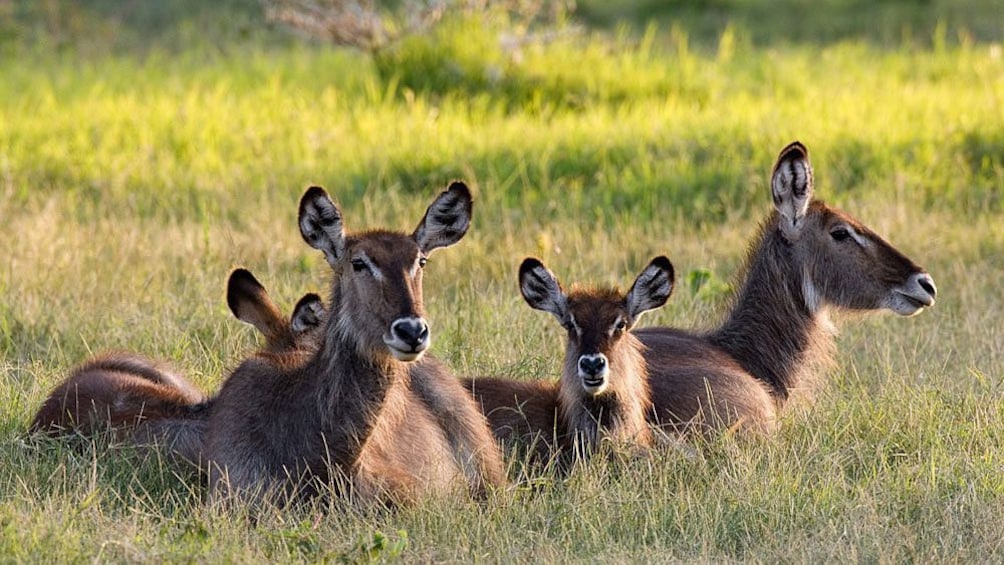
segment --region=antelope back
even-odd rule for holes
[[[827,305],[856,310],[888,309],[900,315],[913,315],[934,304],[936,289],[933,278],[924,270],[856,219],[813,198],[814,189],[813,174],[807,150],[800,142],[793,142],[782,150],[771,173],[771,189],[776,212],[766,226],[767,231],[775,229],[789,246],[801,279],[803,300],[811,313]]]
[[[377,360],[391,356],[402,361],[414,361],[421,357],[431,344],[431,334],[424,312],[422,289],[422,270],[430,253],[435,249],[452,245],[462,238],[470,225],[472,202],[470,191],[462,182],[455,182],[435,199],[412,234],[382,230],[345,234],[341,211],[321,187],[310,187],[301,200],[299,222],[302,236],[308,244],[322,251],[334,272],[330,315],[334,317],[328,328],[355,345],[362,356]]]

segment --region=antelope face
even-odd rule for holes
[[[802,269],[802,290],[806,305],[812,313],[829,305],[855,310],[872,310],[887,309],[904,316],[913,315],[934,304],[937,291],[933,278],[924,270],[850,215],[812,200],[813,190],[812,171],[806,148],[796,141],[782,151],[772,173],[771,186],[781,234],[790,243],[795,261]]]
[[[351,240],[342,259],[336,269],[343,308],[340,314],[361,342],[369,345],[368,349],[377,350],[384,348],[395,358],[402,361],[412,361],[421,357],[431,344],[429,327],[425,319],[422,298],[422,270],[426,260],[415,241],[403,234],[383,233],[370,233]]]
[[[566,352],[567,363],[575,362],[575,375],[583,393],[590,396],[601,395],[609,389],[612,377],[619,367],[611,366],[618,357],[618,351],[624,337],[644,312],[662,306],[668,299],[673,289],[674,273],[672,265],[666,257],[656,257],[638,277],[626,295],[615,289],[574,290],[566,295],[555,275],[537,259],[527,258],[520,267],[520,286],[523,297],[531,307],[552,313],[568,332]],[[573,377],[566,368],[565,378]]]
[[[312,246],[323,251],[334,272],[332,307],[333,323],[337,330],[354,341],[361,354],[374,358],[390,356],[400,361],[416,361],[431,346],[431,332],[424,316],[422,289],[422,273],[428,256],[433,250],[451,245],[461,239],[469,227],[472,207],[471,193],[463,183],[455,182],[431,204],[422,220],[412,234],[380,230],[345,236],[341,213],[322,188],[309,188],[301,200],[299,221],[302,236]]]
[[[607,390],[610,380],[610,362],[608,354],[616,347],[624,334],[633,324],[627,310],[623,295],[616,291],[601,292],[573,291],[567,298],[567,313],[563,325],[568,333],[568,349],[577,359],[577,374],[584,393],[591,395],[599,395]]]

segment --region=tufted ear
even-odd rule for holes
[[[537,259],[533,258],[525,258],[519,269],[519,280],[521,293],[526,301],[532,308],[552,313],[564,325],[568,312],[567,297],[554,274]]]
[[[464,236],[470,225],[472,214],[473,200],[469,189],[463,182],[455,181],[436,198],[427,210],[425,215],[413,233],[413,237],[424,255],[437,248],[449,246],[457,242]]]
[[[291,318],[291,328],[294,334],[297,335],[307,332],[321,325],[327,313],[324,305],[319,296],[314,293],[308,293],[299,300],[294,308]]]
[[[794,141],[782,150],[772,170],[771,186],[774,205],[782,217],[782,229],[789,235],[796,235],[801,228],[801,220],[805,215],[813,196],[813,173],[807,150],[800,142]]]
[[[253,275],[250,271],[239,267],[233,271],[228,279],[227,294],[226,298],[228,305],[235,316],[240,320],[253,326],[261,332],[270,342],[280,338],[285,331],[283,318],[280,312],[270,298],[266,290]]]
[[[674,288],[675,274],[673,265],[667,257],[660,256],[653,259],[647,267],[638,276],[627,295],[625,302],[628,313],[635,321],[642,313],[661,307],[667,302]]]
[[[299,224],[302,237],[310,246],[323,252],[329,264],[333,266],[344,251],[345,243],[344,226],[339,208],[330,198],[324,189],[320,187],[314,186],[308,189],[301,199],[299,210]]]

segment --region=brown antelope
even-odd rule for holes
[[[699,428],[708,431],[736,426],[761,430],[774,429],[777,413],[810,370],[828,360],[834,335],[827,311],[832,308],[859,311],[887,309],[908,317],[935,303],[936,289],[932,276],[854,218],[813,199],[813,176],[807,149],[796,141],[782,150],[773,168],[770,182],[775,211],[767,218],[752,245],[735,302],[722,326],[704,334],[663,327],[643,328],[635,333],[646,348],[655,421],[675,429]]]
[[[168,445],[171,451],[190,461],[197,460],[201,442],[200,425],[193,421],[203,411],[205,398],[201,392],[186,379],[164,365],[135,354],[119,352],[100,355],[80,365],[50,393],[37,412],[30,427],[31,432],[41,432],[53,436],[71,433],[92,435],[102,430],[110,429],[136,443],[147,443],[158,440]],[[159,422],[169,418],[187,421],[164,430]]]
[[[262,357],[283,356],[316,349],[317,336],[328,313],[317,294],[306,294],[296,306],[290,320],[286,320],[258,281],[246,270],[238,269],[231,275],[227,299],[236,317],[256,327],[266,338],[267,349],[257,354]],[[469,404],[465,403],[459,408],[454,406],[457,389],[455,384],[438,382],[437,374],[447,371],[430,353],[408,366],[410,379],[414,391],[436,416],[441,427],[446,431],[465,430],[477,416],[468,412]],[[459,443],[472,436],[468,431],[448,437],[452,443]],[[445,386],[446,392],[440,392]]]
[[[198,462],[201,457],[203,435],[211,400],[206,400],[200,391],[179,374],[162,364],[132,353],[108,353],[88,361],[75,369],[70,376],[54,389],[43,403],[31,424],[30,431],[56,435],[73,432],[88,435],[107,428],[115,429],[135,444],[159,443],[189,462]],[[238,318],[257,327],[267,337],[263,355],[281,355],[309,349],[314,339],[313,334],[324,308],[316,294],[308,294],[300,299],[290,320],[283,318],[263,287],[248,270],[236,269],[228,280],[227,302]]]
[[[254,496],[275,488],[286,494],[301,486],[300,495],[312,494],[317,481],[337,483],[339,476],[348,475],[357,495],[401,503],[429,493],[447,492],[464,483],[476,496],[505,481],[500,454],[482,415],[458,382],[439,363],[427,362],[419,372],[408,368],[422,357],[430,345],[430,330],[424,316],[421,275],[429,252],[459,242],[469,227],[472,204],[470,193],[464,183],[455,182],[432,203],[412,235],[382,229],[345,235],[340,210],[320,187],[311,187],[301,199],[299,223],[304,240],[324,254],[333,271],[330,312],[322,326],[317,350],[303,362],[283,363],[281,359],[250,358],[239,366],[224,383],[211,408],[206,444],[212,494]],[[423,398],[435,394],[453,412],[448,419],[437,413]],[[447,430],[441,423],[445,421],[464,422]]]
[[[492,378],[468,380],[465,384],[482,406],[497,437],[505,442],[530,440],[534,448],[532,457],[553,456],[554,442],[580,456],[591,452],[605,439],[620,447],[652,447],[653,437],[646,418],[651,408],[647,370],[640,342],[629,332],[642,314],[665,304],[673,290],[674,268],[666,257],[656,257],[639,276],[627,294],[612,288],[573,288],[567,294],[553,274],[538,259],[525,259],[519,270],[520,292],[531,307],[554,315],[567,332],[564,369],[558,382],[546,381],[524,382]]]

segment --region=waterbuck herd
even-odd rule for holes
[[[508,482],[503,453],[528,453],[535,462],[574,462],[606,450],[642,454],[663,444],[660,438],[682,439],[731,431],[765,435],[776,428],[778,412],[811,373],[830,360],[833,337],[830,310],[889,310],[908,317],[934,304],[937,289],[931,276],[857,220],[813,198],[813,175],[806,148],[796,141],[782,150],[769,178],[774,208],[751,243],[748,260],[737,281],[737,294],[721,326],[704,332],[665,327],[634,328],[642,314],[665,304],[672,294],[676,275],[668,257],[656,257],[639,273],[627,293],[611,288],[564,286],[541,261],[527,257],[518,270],[519,289],[530,307],[552,314],[568,334],[561,377],[528,381],[486,377],[459,378],[428,352],[432,337],[424,311],[423,274],[428,255],[462,240],[471,223],[472,197],[464,183],[454,182],[435,199],[411,233],[384,230],[346,232],[342,211],[320,187],[309,188],[300,201],[298,226],[306,243],[323,253],[332,271],[327,301],[308,293],[286,317],[250,271],[235,269],[227,285],[227,302],[236,317],[260,330],[266,345],[238,365],[210,397],[168,367],[132,353],[108,353],[81,364],[45,398],[30,427],[35,434],[94,434],[107,430],[127,443],[152,445],[197,468],[208,480],[210,498],[250,502],[269,496],[286,502],[324,493],[395,505],[431,496],[464,495],[480,499]]]

